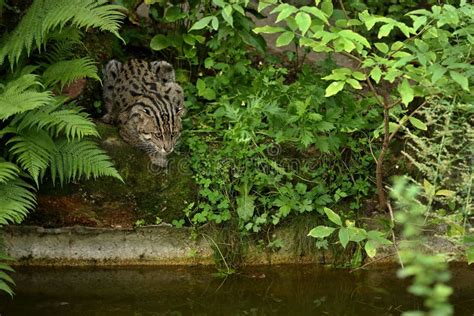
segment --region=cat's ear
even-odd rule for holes
[[[159,81],[163,84],[165,84],[171,82],[175,82],[175,71],[172,65],[169,63],[165,61],[154,61],[150,63],[152,71],[156,74]]]
[[[103,69],[103,74],[105,78],[110,80],[110,81],[114,82],[122,68],[122,63],[114,59],[112,60],[110,60]]]

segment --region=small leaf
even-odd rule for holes
[[[347,245],[349,241],[349,232],[347,228],[341,227],[338,234],[339,240],[344,249]]]
[[[282,11],[281,11],[277,17],[276,22],[277,23],[285,19],[298,10],[297,9],[297,8],[293,6],[289,5],[286,5]]]
[[[276,42],[276,46],[279,47],[288,45],[293,39],[294,37],[294,33],[289,31],[283,33],[277,38]]]
[[[388,36],[393,28],[394,28],[394,24],[390,24],[390,23],[382,26],[379,30],[378,37],[379,39],[383,37]]]
[[[231,5],[227,5],[222,11],[221,14],[225,21],[232,27],[233,27],[233,18],[232,13],[233,9]]]
[[[409,120],[412,125],[418,129],[426,131],[427,129],[427,125],[425,123],[418,119],[414,117],[409,117]]]
[[[389,48],[387,44],[379,42],[374,44],[379,51],[385,54],[387,54],[389,52]]]
[[[452,71],[449,72],[449,73],[452,79],[461,86],[464,90],[469,91],[469,85],[467,77],[462,74],[458,72]]]
[[[314,228],[308,233],[308,237],[309,236],[316,238],[324,238],[330,235],[334,232],[335,228],[326,226],[318,226]]]
[[[150,43],[150,47],[154,50],[158,51],[166,48],[170,46],[170,43],[168,39],[165,35],[159,34],[155,36],[154,36],[151,41]]]
[[[406,105],[408,105],[414,98],[414,91],[407,79],[404,79],[400,85],[399,83],[398,90],[402,99],[402,103]]]
[[[358,89],[358,90],[362,89],[362,87],[359,82],[360,81],[358,81],[354,79],[347,79],[346,82],[350,84],[354,89]]]
[[[449,190],[443,189],[442,190],[438,190],[436,193],[437,197],[438,196],[453,197],[456,193],[457,192]]]
[[[195,30],[199,30],[202,29],[207,26],[212,19],[216,17],[210,16],[209,16],[201,19],[195,23],[193,25],[190,29],[189,31]]]
[[[322,4],[321,5],[321,9],[328,17],[332,15],[333,13],[333,7],[332,0],[323,0]]]
[[[329,97],[334,95],[341,91],[344,87],[345,83],[344,81],[334,81],[336,82],[333,82],[326,88],[325,93],[325,97]]]
[[[365,245],[365,250],[367,254],[370,258],[373,258],[376,254],[376,246],[375,241],[371,240],[368,240]]]
[[[375,82],[378,83],[379,83],[380,80],[382,75],[382,72],[379,66],[376,66],[371,70],[370,75]]]
[[[339,226],[342,226],[342,222],[341,219],[338,214],[337,214],[333,211],[330,209],[326,207],[324,207],[324,211],[330,221],[334,223]]]
[[[217,17],[214,16],[213,18],[212,16],[211,25],[214,30],[218,30],[219,26],[219,22],[217,18]]]
[[[297,23],[298,27],[302,33],[303,37],[304,36],[310,27],[312,22],[311,19],[310,15],[304,12],[300,12],[296,15],[295,19],[296,23]]]
[[[366,79],[366,75],[365,74],[361,72],[355,71],[356,72],[352,72],[352,77],[353,77],[358,80],[361,81]]]
[[[285,29],[281,27],[277,27],[266,25],[262,27],[258,27],[252,30],[257,34],[262,33],[277,33],[285,31]]]

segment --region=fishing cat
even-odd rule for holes
[[[175,72],[172,66],[164,61],[157,61],[149,62],[142,60],[133,59],[124,63],[114,60],[109,61],[104,70],[104,83],[103,91],[106,113],[101,119],[105,122],[119,125],[120,134],[125,141],[145,151],[149,156],[153,164],[163,167],[167,165],[166,156],[172,152],[181,132],[182,127],[181,120],[185,111],[183,90],[175,80]]]

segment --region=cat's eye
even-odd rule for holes
[[[154,136],[158,138],[162,137],[161,136],[161,133],[154,133]]]
[[[147,108],[144,108],[143,110],[147,115],[151,115],[151,111]]]

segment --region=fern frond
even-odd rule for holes
[[[109,176],[123,181],[107,154],[101,149],[94,142],[85,140],[79,141],[70,141],[64,140],[57,143],[57,152],[52,156],[51,163],[51,175],[54,183],[58,178],[62,186],[64,182],[75,180],[81,177],[88,179],[92,177],[95,178],[102,176]]]
[[[86,77],[98,80],[100,81],[100,79],[97,75],[97,69],[92,59],[85,57],[77,59],[60,61],[55,63],[51,65],[44,71],[43,76],[46,86],[53,86],[58,83],[60,83],[61,89],[66,85],[76,80],[81,79]]]
[[[0,290],[7,292],[12,298],[14,293],[11,288],[10,285],[15,285],[15,283],[13,280],[5,271],[10,272],[14,272],[14,270],[7,264],[2,262],[6,261],[10,261],[14,260],[0,251]]]
[[[120,6],[108,4],[106,0],[34,0],[27,12],[13,32],[4,38],[3,44],[0,50],[0,65],[7,56],[12,67],[17,62],[24,51],[29,55],[33,48],[41,49],[41,46],[45,44],[47,40],[48,33],[56,29],[64,28],[67,24],[79,28],[86,28],[93,27],[101,30],[110,32],[120,38],[118,31],[124,14],[119,11]]]
[[[27,74],[9,82],[0,95],[0,120],[3,120],[15,114],[20,113],[43,106],[53,101],[52,95],[50,91],[38,92],[33,89],[34,86],[41,85],[37,80],[37,76],[31,74]]]
[[[11,146],[9,150],[11,154],[13,154],[21,167],[21,168],[25,169],[38,186],[40,178],[48,167],[52,156],[56,149],[56,145],[45,130],[27,129],[19,132],[6,143]]]
[[[98,137],[99,134],[93,121],[90,120],[87,113],[83,112],[81,108],[76,106],[70,105],[66,108],[63,103],[66,98],[56,98],[55,104],[37,109],[15,116],[10,125],[16,128],[15,132],[20,132],[25,129],[36,128],[46,130],[52,136],[56,137],[63,133],[68,139],[81,139],[86,136]]]
[[[22,180],[17,178],[4,183],[0,183],[0,226],[7,225],[11,223],[18,223],[22,222],[29,212],[36,204],[36,198],[33,187]]]
[[[19,169],[14,163],[8,162],[0,158],[0,184],[5,183],[10,180],[14,179],[18,177]]]

